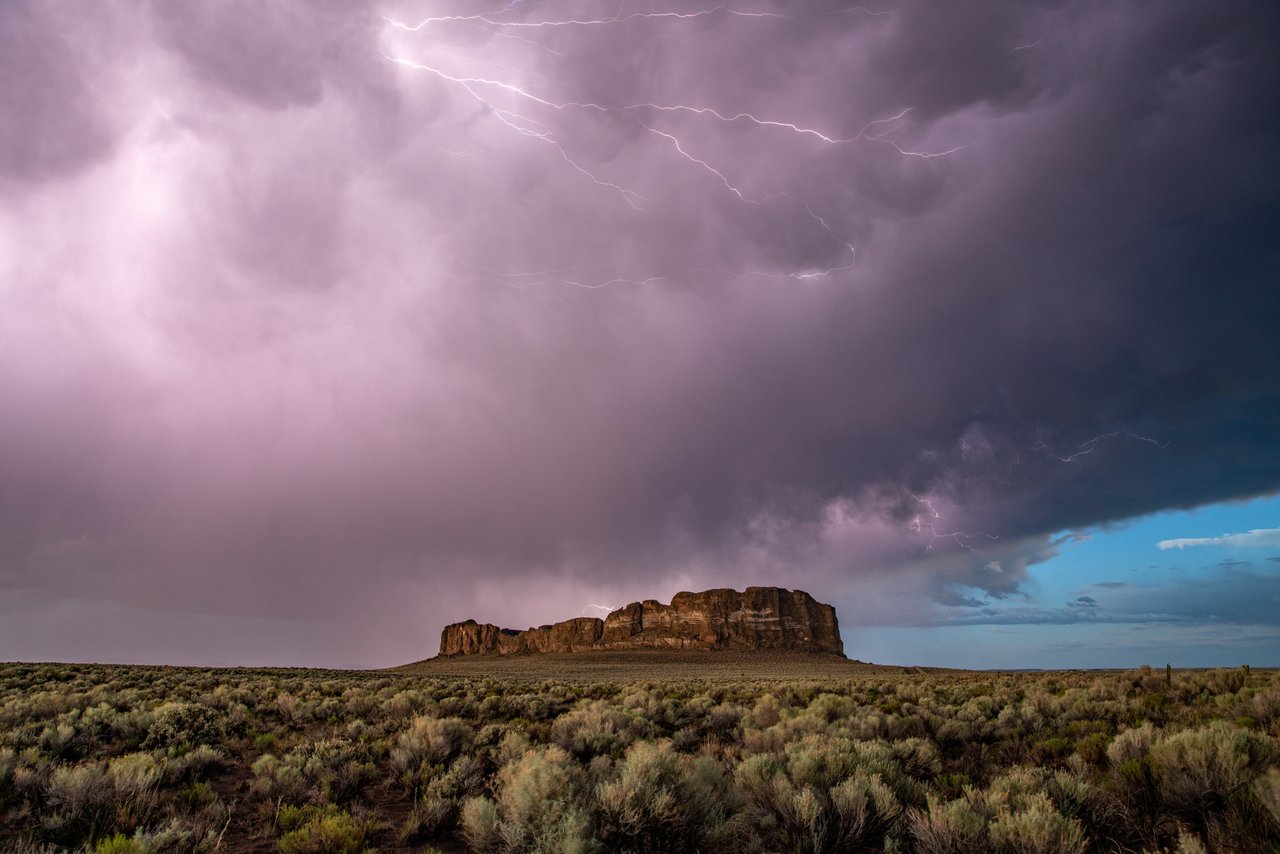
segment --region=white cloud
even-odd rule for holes
[[[1280,527],[1269,529],[1257,529],[1242,533],[1226,534],[1216,537],[1167,539],[1159,542],[1157,548],[1164,550],[1201,546],[1250,547],[1280,547]]]

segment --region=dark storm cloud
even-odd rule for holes
[[[224,615],[265,647],[310,620],[362,641],[353,661],[406,658],[456,616],[537,623],[584,602],[668,594],[681,587],[778,583],[812,589],[858,621],[921,624],[985,601],[1015,604],[1028,566],[1055,553],[1055,531],[1280,489],[1277,249],[1277,14],[1272,3],[896,4],[880,10],[753,5],[786,18],[715,15],[539,29],[439,21],[410,32],[348,5],[119,4],[103,21],[143,17],[147,26],[95,27],[13,5],[2,12],[0,97],[20,115],[0,136],[0,168],[9,179],[53,181],[0,211],[0,400],[0,585],[44,605],[74,596],[65,638],[95,638],[95,626],[138,611]],[[542,3],[507,12],[505,20],[600,17],[594,4]],[[404,23],[480,11],[463,3],[378,9]],[[708,107],[792,126],[658,109],[655,104]]]
[[[106,154],[113,143],[113,132],[96,99],[93,88],[99,57],[77,57],[70,39],[85,36],[85,31],[104,23],[92,10],[60,12],[46,4],[14,2],[0,7],[0,115],[0,178],[27,182],[53,180],[77,173]],[[7,188],[0,182],[0,194]]]

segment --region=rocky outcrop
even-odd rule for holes
[[[653,600],[633,603],[610,613],[604,618],[577,618],[520,632],[468,620],[444,627],[439,653],[445,656],[653,649],[715,649],[825,652],[844,655],[834,607],[816,601],[808,593],[772,587],[749,587],[743,593],[729,589],[677,593],[669,605]]]

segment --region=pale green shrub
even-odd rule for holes
[[[721,704],[710,709],[706,716],[706,726],[708,730],[723,738],[734,736],[742,720],[747,713],[744,709],[734,704]]]
[[[219,751],[207,745],[202,745],[177,757],[167,759],[167,782],[172,783],[180,783],[200,779],[223,765],[226,760]]]
[[[1016,810],[1002,810],[988,828],[989,837],[995,849],[1010,854],[1082,854],[1086,849],[1086,839],[1080,824],[1057,811],[1048,797],[1042,794],[1024,796]]]
[[[1280,720],[1280,689],[1273,689],[1257,692],[1250,700],[1250,711],[1253,717],[1262,728],[1266,729],[1271,727]]]
[[[457,799],[480,794],[484,787],[486,775],[483,763],[475,757],[465,755],[459,757],[452,763],[444,774],[431,780],[427,788],[427,796],[439,799]]]
[[[493,753],[493,763],[500,768],[521,757],[532,747],[531,743],[524,733],[517,731],[508,731],[502,738],[499,744]]]
[[[108,776],[112,784],[114,809],[114,827],[131,829],[147,821],[156,810],[159,800],[157,790],[166,770],[150,753],[134,753],[112,759],[108,766]]]
[[[868,775],[859,774],[847,779],[830,790],[830,795],[834,816],[830,832],[832,849],[839,851],[879,846],[887,836],[897,831],[905,816],[904,808],[878,774]]]
[[[318,740],[300,745],[286,755],[285,761],[299,769],[306,780],[320,798],[341,803],[351,799],[368,783],[376,777],[376,769],[371,762],[367,745],[336,738]]]
[[[322,739],[299,745],[281,758],[271,754],[263,755],[251,765],[254,776],[253,792],[272,801],[296,804],[330,799],[341,803],[351,799],[376,776],[376,769],[370,761],[367,746],[342,739]]]
[[[577,852],[594,850],[597,846],[591,836],[591,816],[584,792],[584,772],[563,749],[554,747],[532,750],[499,771],[494,801],[482,797],[468,800],[463,808],[462,823],[464,836],[472,847],[484,851],[527,852]]]
[[[406,783],[413,785],[429,775],[430,767],[443,765],[471,747],[475,738],[474,729],[457,718],[438,718],[421,716],[413,719],[408,727],[396,737],[390,756],[392,766],[404,776]]]
[[[485,797],[475,797],[464,802],[461,817],[462,834],[471,849],[482,852],[492,852],[501,851],[505,848],[502,830],[503,821],[495,802]]]
[[[706,757],[693,758],[676,753],[668,741],[636,743],[617,766],[615,776],[597,786],[595,799],[600,819],[602,840],[609,850],[644,851],[685,851],[714,850],[727,844],[735,835],[728,823],[728,814],[736,800],[729,781],[718,763]]]
[[[1175,812],[1186,814],[1202,813],[1224,804],[1232,794],[1249,786],[1278,759],[1276,748],[1267,738],[1246,730],[1241,730],[1220,721],[1165,737],[1152,747],[1150,757],[1153,770],[1158,775],[1161,794],[1167,806]]]
[[[919,787],[905,774],[888,745],[812,736],[787,746],[785,755],[763,754],[749,757],[737,766],[736,780],[746,796],[752,822],[768,847],[820,852],[860,845],[883,846],[885,835],[897,830],[904,815],[904,804],[898,793],[914,800]]]
[[[358,854],[365,849],[367,830],[348,813],[335,810],[326,810],[310,816],[298,827],[285,833],[279,840],[277,846],[281,854]]]
[[[266,753],[252,763],[251,770],[254,776],[253,791],[269,800],[287,803],[301,803],[307,801],[311,795],[310,785],[299,768],[294,765],[283,761],[272,753]]]
[[[910,811],[908,821],[910,833],[916,844],[916,850],[922,854],[965,854],[986,850],[987,846],[986,820],[974,807],[969,798],[964,797],[945,802],[930,796],[926,810],[914,809]]]
[[[781,718],[782,710],[776,698],[771,694],[763,694],[756,703],[751,712],[751,721],[757,729],[767,729],[777,723]]]
[[[619,754],[633,742],[649,734],[650,726],[647,720],[635,714],[622,710],[602,701],[592,701],[558,717],[551,725],[551,737],[555,743],[574,756],[580,759],[587,759],[593,756]]]
[[[109,825],[114,793],[105,763],[88,763],[77,766],[62,766],[54,769],[47,783],[45,793],[46,813],[42,822],[43,830],[55,839],[73,840],[96,829],[104,829]]]
[[[218,849],[220,832],[197,819],[196,826],[189,826],[183,819],[173,818],[150,831],[139,828],[131,836],[121,833],[101,838],[93,849],[94,854],[211,854]]]
[[[222,722],[216,710],[203,705],[171,702],[162,705],[153,714],[143,746],[147,748],[168,748],[183,745],[195,746],[214,743],[222,736]]]
[[[83,743],[74,725],[63,722],[49,725],[43,729],[38,741],[38,746],[42,752],[54,759],[69,760],[78,758],[82,753]]]
[[[45,811],[40,823],[43,831],[55,839],[70,841],[95,832],[130,831],[149,820],[155,814],[159,801],[158,788],[165,770],[149,753],[135,753],[115,758],[106,763],[88,763],[71,767],[58,767],[53,770],[44,790]]]

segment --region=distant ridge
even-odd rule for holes
[[[835,609],[802,591],[771,587],[749,587],[743,592],[727,589],[677,593],[668,606],[652,599],[633,603],[610,613],[605,618],[583,617],[520,631],[469,621],[447,625],[441,633],[440,656],[501,655],[668,649],[697,650],[752,650],[818,652],[844,656]]]

